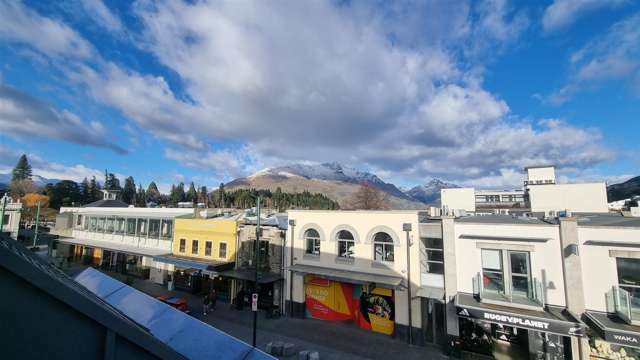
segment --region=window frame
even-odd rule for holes
[[[321,256],[321,241],[319,233],[316,229],[307,229],[304,234],[305,246],[305,256]],[[318,236],[309,236],[308,233],[313,230]]]
[[[192,239],[191,242],[191,255],[198,255],[199,245],[199,240],[197,239]]]
[[[219,242],[218,257],[221,258],[226,259],[227,257],[227,249],[228,251],[227,242],[225,241],[221,241]],[[224,250],[224,256],[223,253],[223,248]]]
[[[506,249],[484,248],[480,250],[482,255],[486,251],[497,251],[500,255],[500,270],[486,268],[481,254],[481,271],[482,291],[486,291],[500,294],[506,298],[509,302],[513,302],[514,294],[520,294],[520,291],[514,292],[514,278],[525,278],[527,285],[527,292],[526,296],[529,297],[535,285],[532,270],[531,251]],[[500,274],[502,277],[502,291],[487,290],[484,284],[485,273],[496,274]],[[524,254],[526,263],[526,273],[517,273],[512,270],[512,254]]]
[[[336,234],[337,248],[337,257],[344,259],[354,259],[355,247],[355,239],[353,234],[348,230],[341,230]],[[341,238],[341,234],[348,233],[351,237],[350,239],[346,238]],[[341,244],[345,244],[345,255],[342,254],[341,249]]]
[[[372,240],[373,246],[373,257],[375,262],[384,263],[393,263],[395,260],[395,245],[392,236],[388,233],[384,231],[377,231],[373,236]],[[380,234],[385,234],[390,241],[380,241],[375,239]],[[379,246],[382,249],[381,258],[378,258],[378,250]],[[389,260],[389,249],[391,255]]]
[[[431,237],[422,237],[421,240],[421,244],[424,251],[424,258],[425,272],[431,274],[444,275],[444,260],[443,239],[439,238]],[[429,255],[436,253],[442,254],[441,255],[442,260],[435,260],[431,259]],[[428,244],[429,239],[439,240],[440,244],[440,248],[435,244]],[[431,265],[432,264],[438,264],[434,267],[441,269],[441,271],[433,271]]]
[[[211,257],[213,252],[213,241],[209,240],[205,240],[205,252],[204,256],[206,256]]]
[[[181,238],[180,240],[179,238],[179,252],[182,253],[186,253],[186,240],[185,238]]]

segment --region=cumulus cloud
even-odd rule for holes
[[[101,123],[96,121],[84,121],[74,114],[66,110],[58,110],[47,104],[14,88],[0,84],[0,127],[4,134],[30,138],[37,137],[44,137],[68,141],[73,143],[108,148],[122,154],[126,153],[125,149],[109,141],[109,133]]]
[[[548,32],[555,31],[571,24],[576,21],[579,16],[589,12],[608,7],[615,7],[630,2],[627,0],[554,0],[553,3],[546,8],[543,16],[542,23],[543,29]]]
[[[40,15],[36,12],[22,5],[21,1],[0,0],[0,39],[6,40],[10,42],[24,43],[47,55],[57,57],[62,56],[80,58],[86,58],[92,55],[93,51],[91,44],[75,31],[65,24]]]
[[[198,152],[173,149],[168,147],[165,151],[165,157],[178,162],[183,165],[202,170],[205,172],[213,171],[218,177],[227,179],[227,180],[246,175],[252,161],[249,154],[246,149],[234,151],[228,150],[211,150],[204,152]]]
[[[81,0],[81,3],[86,13],[99,25],[110,31],[115,32],[120,32],[124,29],[123,25],[118,16],[109,10],[102,0]]]

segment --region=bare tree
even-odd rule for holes
[[[387,193],[380,190],[368,183],[361,183],[359,188],[352,196],[348,203],[349,207],[354,209],[371,210],[380,210],[389,208],[389,196]]]
[[[12,196],[17,198],[21,198],[28,193],[32,193],[37,191],[36,187],[33,183],[32,180],[27,178],[28,179],[15,180],[11,182],[9,189]]]

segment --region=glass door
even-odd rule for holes
[[[527,301],[531,296],[531,276],[529,256],[529,252],[509,251],[509,263],[511,275],[511,295],[512,301],[519,302],[519,300]]]

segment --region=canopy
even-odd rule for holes
[[[323,267],[308,265],[296,264],[288,268],[292,271],[300,273],[311,274],[318,276],[327,278],[332,280],[341,281],[359,284],[369,284],[374,283],[378,285],[393,287],[398,287],[402,282],[403,278],[399,277],[384,275],[360,272]]]
[[[90,239],[78,238],[61,237],[56,240],[65,243],[90,247],[103,249],[126,253],[135,255],[150,256],[156,256],[170,253],[170,250],[158,248],[143,247],[125,243]]]

